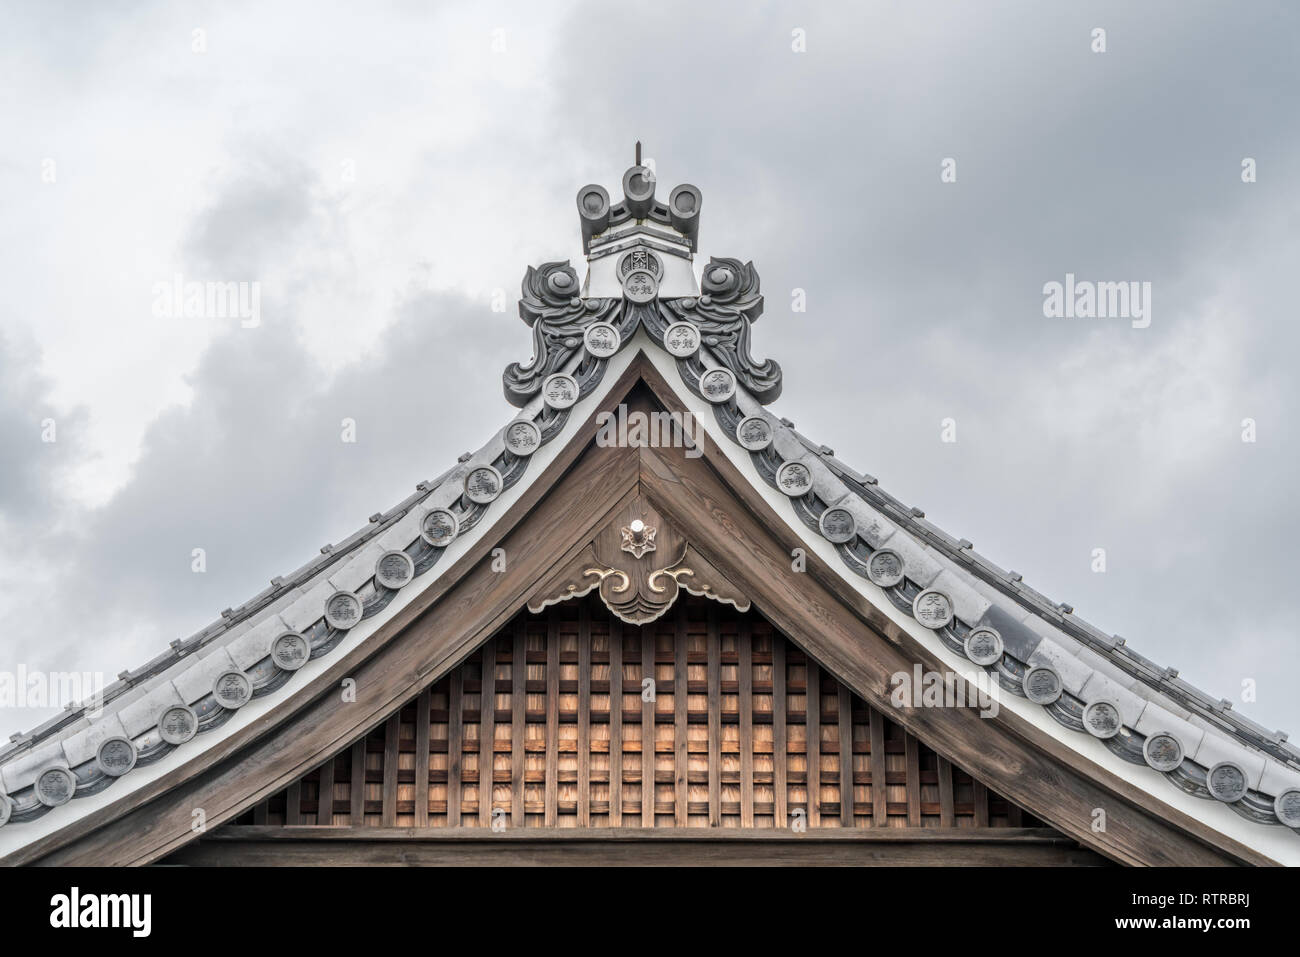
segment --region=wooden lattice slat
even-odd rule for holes
[[[553,606],[541,615],[521,614],[485,645],[362,738],[245,814],[240,822],[293,826],[492,826],[493,808],[501,808],[510,827],[691,827],[788,828],[797,808],[810,828],[1042,827],[1035,818],[987,789],[856,695],[755,613],[742,614],[704,599],[689,599],[653,625],[626,626],[591,600]],[[642,695],[644,678],[654,678],[654,694]]]

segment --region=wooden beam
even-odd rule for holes
[[[805,749],[806,763],[807,821],[809,829],[820,826],[820,670],[818,664],[808,655],[806,661],[805,726],[806,742]]]
[[[447,797],[447,827],[457,827],[462,825],[463,784],[462,775],[464,746],[463,741],[463,674],[460,667],[452,670],[449,686],[448,721],[448,774]]]
[[[396,826],[397,814],[397,785],[399,754],[400,726],[400,710],[394,712],[385,722],[385,741],[383,757],[382,802],[382,826],[389,827]]]
[[[708,692],[708,779],[709,823],[711,827],[719,827],[721,822],[721,717],[720,662],[720,638],[716,606],[710,604],[707,615],[707,670]]]
[[[490,828],[494,785],[495,741],[495,717],[496,657],[497,639],[493,636],[484,644],[482,654],[479,720],[478,797],[478,814],[480,826]]]
[[[674,774],[675,780],[674,821],[676,827],[687,827],[689,823],[688,816],[688,696],[687,633],[687,620],[686,603],[679,600],[674,615],[674,681],[673,685],[674,705]]]
[[[589,605],[584,603],[579,606],[578,663],[577,765],[577,826],[581,828],[590,827],[591,785],[591,701],[591,672],[592,644]]]
[[[954,799],[952,767],[951,762],[939,755],[938,760],[938,782],[940,802],[940,823],[942,827],[955,827]]]
[[[738,660],[738,691],[741,809],[741,828],[750,828],[754,827],[753,718],[753,670],[752,625],[748,616],[740,620],[737,642]]]
[[[525,616],[519,615],[514,622],[511,671],[512,679],[511,702],[511,771],[512,789],[511,822],[513,827],[525,827],[524,795],[525,759],[527,656],[526,642],[527,620]]]
[[[979,833],[969,829],[825,829],[800,835],[787,829],[742,831],[737,829],[679,828],[514,829],[494,835],[479,828],[298,828],[294,829],[227,826],[178,851],[166,863],[201,865],[341,865],[416,864],[429,866],[554,865],[677,865],[688,859],[693,866],[972,865],[1107,865],[1104,858],[1055,833],[1041,829],[993,829]]]
[[[432,687],[427,685],[416,699],[416,743],[414,777],[414,825],[418,827],[428,827],[429,806],[431,715]]]
[[[610,703],[609,710],[610,742],[610,800],[609,821],[610,827],[621,827],[622,821],[623,726],[623,629],[621,620],[611,616],[609,646]]]
[[[655,679],[655,653],[653,632],[649,626],[639,625],[642,684],[641,745],[641,823],[643,828],[653,828],[655,824],[654,812],[655,792],[655,700],[645,700],[645,678]]]
[[[555,827],[558,820],[558,754],[560,661],[559,650],[558,611],[551,607],[547,618],[546,657],[546,737],[544,803],[544,822],[547,827]]]
[[[350,826],[355,827],[365,826],[364,804],[365,800],[365,735],[352,744],[351,753],[351,773],[349,790],[350,794]]]
[[[855,807],[854,794],[852,696],[847,686],[837,681],[838,717],[839,783],[840,811],[840,823],[843,828],[854,828],[854,811]]]
[[[870,707],[870,723],[869,727],[870,745],[870,765],[872,796],[872,823],[875,828],[888,827],[886,780],[887,766],[884,729],[885,719],[883,713],[874,707]]]
[[[906,786],[908,823],[910,827],[921,827],[921,813],[920,809],[921,799],[921,788],[919,764],[919,750],[916,738],[908,732],[905,736],[905,754]]]
[[[318,781],[318,798],[317,825],[332,826],[333,816],[332,812],[334,795],[335,758],[331,757],[321,764]]]
[[[787,708],[787,696],[786,643],[783,637],[778,634],[773,636],[772,662],[773,712],[774,826],[778,829],[788,828],[790,824],[788,809],[788,780],[787,757],[788,750],[786,714]]]

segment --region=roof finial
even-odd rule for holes
[[[642,161],[641,156],[641,143],[638,139],[635,144],[635,166],[641,166]]]

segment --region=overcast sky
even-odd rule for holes
[[[782,363],[786,388],[773,409],[937,523],[1056,600],[1269,727],[1300,732],[1300,646],[1294,609],[1297,525],[1297,264],[1300,260],[1300,13],[1294,4],[546,3],[63,4],[7,2],[0,20],[0,668],[119,672],[199,629],[478,447],[510,416],[499,373],[532,349],[513,305],[526,265],[582,256],[573,195],[588,181],[616,190],[639,137],[663,187],[691,181],[703,190],[701,253],[754,260],[768,299],[753,351]],[[1070,273],[1082,280],[1151,282],[1151,321],[1045,318],[1043,286]],[[260,283],[260,323],[155,315],[155,284],[183,280]],[[0,732],[28,730],[53,712],[0,708]],[[357,442],[340,442],[341,419],[356,419]],[[191,572],[192,549],[206,549],[207,573]],[[956,159],[956,182],[940,182],[944,158]],[[1242,182],[1243,159],[1255,159],[1257,182]],[[942,442],[943,420],[954,419],[957,442]],[[792,311],[793,290],[805,290],[807,312]]]

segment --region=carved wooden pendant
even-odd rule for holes
[[[644,624],[658,619],[671,607],[682,590],[732,605],[742,612],[749,610],[750,601],[644,500],[637,500],[592,539],[576,558],[547,579],[528,602],[528,609],[535,613],[552,604],[599,590],[600,598],[613,614],[629,624]]]

